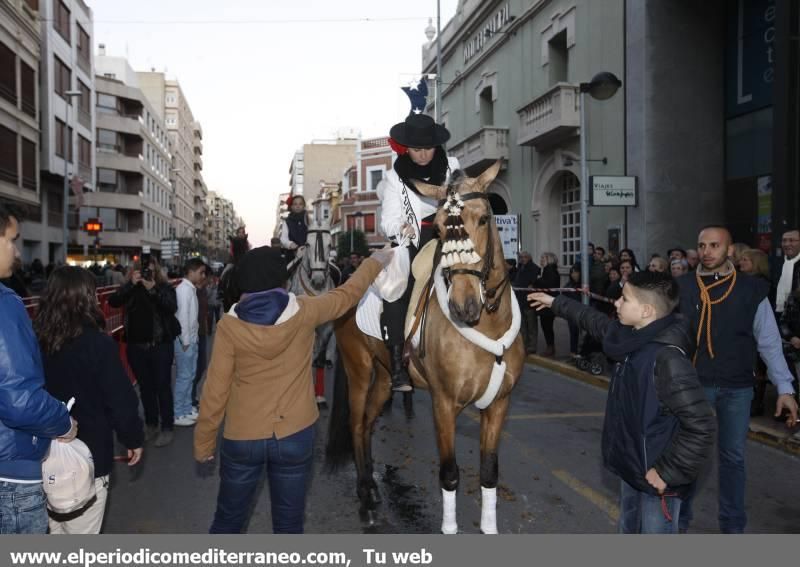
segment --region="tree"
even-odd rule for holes
[[[363,256],[369,256],[369,250],[366,237],[364,232],[356,229],[357,230],[347,231],[338,235],[337,256],[339,258],[343,258],[348,257],[351,253],[351,235],[352,237],[352,249]]]

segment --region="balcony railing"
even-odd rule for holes
[[[488,126],[483,128],[450,148],[449,153],[458,159],[461,167],[471,175],[479,173],[498,159],[508,160],[508,128],[501,128]]]
[[[564,83],[559,83],[552,88],[526,105],[518,109],[519,123],[517,144],[522,145],[530,145],[538,149],[551,146],[567,138],[577,135],[580,122],[579,96],[575,85]]]
[[[0,167],[0,180],[8,182],[14,184],[18,184],[18,175],[16,171],[10,170]]]

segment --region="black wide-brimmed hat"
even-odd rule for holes
[[[289,278],[285,263],[280,249],[265,246],[249,250],[238,263],[236,269],[237,284],[241,292],[252,293],[268,290],[283,286]]]
[[[443,126],[436,123],[430,116],[422,114],[410,114],[404,121],[393,126],[390,131],[390,137],[403,146],[414,148],[432,148],[444,144],[450,137],[450,132]]]

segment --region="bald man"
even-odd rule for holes
[[[797,417],[797,404],[793,396],[792,378],[782,351],[780,335],[768,298],[768,285],[762,280],[737,272],[728,258],[733,255],[733,240],[727,228],[720,226],[708,226],[700,232],[697,246],[700,262],[695,273],[686,274],[678,279],[680,290],[680,311],[690,320],[692,337],[696,337],[697,345],[694,362],[707,399],[714,407],[718,422],[719,478],[719,528],[724,533],[743,533],[747,521],[744,504],[745,478],[744,448],[749,428],[749,415],[754,383],[754,370],[757,351],[768,367],[768,376],[779,392],[775,416],[780,416],[785,409],[788,413],[787,425],[794,428]],[[681,531],[686,531],[692,514],[690,496],[682,507]]]

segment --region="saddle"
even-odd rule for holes
[[[429,297],[433,287],[428,284],[431,277],[436,249],[438,241],[432,240],[418,252],[411,266],[411,272],[415,278],[406,319],[405,329],[407,341],[418,332],[426,302],[421,300]],[[359,303],[356,312],[356,322],[358,327],[362,332],[379,340],[383,340],[380,320],[383,307],[383,299],[377,287],[372,285]]]

